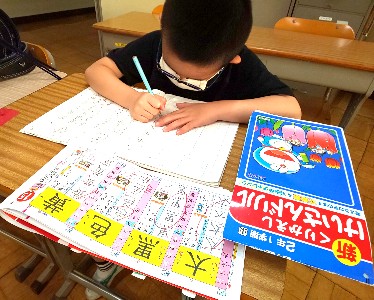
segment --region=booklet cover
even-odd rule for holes
[[[366,221],[343,129],[335,126],[277,116],[257,111],[251,115],[245,140],[229,213],[224,230],[224,238],[301,263],[372,285],[374,283],[371,247]]]

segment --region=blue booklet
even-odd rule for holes
[[[232,198],[232,202],[224,231],[224,238],[310,266],[347,277],[368,284],[374,284],[374,278],[370,239],[366,221],[343,129],[335,126],[277,116],[259,111],[255,111],[250,118]]]

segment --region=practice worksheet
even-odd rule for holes
[[[230,205],[232,193],[222,188],[209,187],[189,181],[146,170],[110,152],[99,149],[87,149],[70,146],[65,148],[41,169],[29,179],[0,205],[0,214],[8,213],[57,237],[66,243],[147,275],[205,296],[216,299],[240,299],[245,252],[245,247],[223,239],[223,231]]]
[[[102,144],[114,149],[125,158],[147,168],[168,174],[185,177],[211,185],[218,186],[238,127],[238,123],[219,122],[193,130],[183,135],[176,135],[176,131],[164,132],[161,127],[155,127],[155,120],[145,123],[133,120],[128,110],[101,96],[91,89],[88,88],[45,114],[23,128],[21,132],[66,145],[72,142],[84,144]],[[167,100],[166,106],[161,114],[167,114],[177,109],[176,102],[199,102],[167,94],[163,94]]]

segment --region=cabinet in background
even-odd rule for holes
[[[353,28],[356,34],[356,39],[359,39],[367,34],[363,29],[368,27],[366,23],[370,18],[370,14],[373,8],[374,2],[373,0],[358,0],[354,1],[350,0],[296,0],[291,11],[290,15],[296,17],[311,19],[316,19],[335,22],[336,23],[347,23]]]
[[[292,5],[295,0],[252,0],[253,22],[253,26],[266,27],[273,28],[276,22],[280,19],[284,17],[289,15],[293,5]]]

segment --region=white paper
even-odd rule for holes
[[[143,166],[163,173],[186,177],[199,182],[203,182],[212,185],[217,185],[220,181],[238,127],[237,123],[218,122],[210,125],[195,129],[183,135],[176,135],[175,131],[169,132],[163,132],[161,127],[156,127],[154,122],[144,123],[132,119],[128,110],[123,108],[94,92],[90,87],[83,91],[24,127],[20,132],[32,135],[66,145],[70,143],[91,144],[101,144],[108,148],[116,150],[118,154],[131,161]],[[176,102],[197,102],[192,100],[166,94],[167,104],[162,114],[166,114],[177,109]]]

